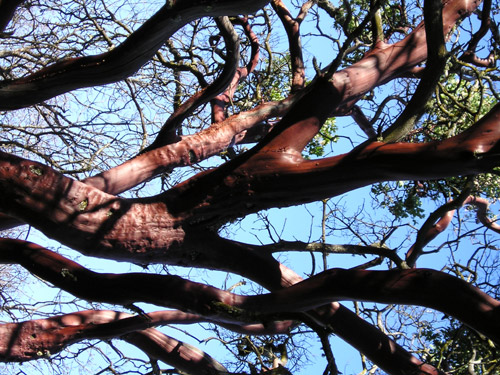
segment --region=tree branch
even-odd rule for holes
[[[433,0],[426,0],[424,4],[424,15],[425,35],[432,35],[432,38],[426,38],[427,49],[428,51],[427,64],[419,84],[412,98],[401,115],[398,118],[383,134],[383,140],[388,143],[402,140],[414,126],[416,122],[424,112],[428,101],[431,97],[440,78],[446,63],[448,55],[446,48],[444,35],[441,31],[443,30],[443,11],[441,2]]]
[[[481,25],[477,32],[472,37],[467,50],[460,58],[460,60],[471,63],[477,66],[484,67],[489,67],[495,65],[495,57],[494,53],[490,53],[490,55],[485,59],[479,58],[476,54],[477,46],[481,39],[485,36],[489,29],[491,22],[491,0],[485,0],[481,14]]]
[[[411,267],[415,267],[416,261],[421,255],[423,251],[423,247],[431,241],[446,229],[450,223],[455,213],[456,209],[462,206],[468,197],[471,191],[470,183],[461,194],[455,199],[441,206],[430,215],[424,223],[418,232],[416,241],[407,252],[406,259],[407,264]]]
[[[153,328],[145,328],[154,324],[194,323],[200,321],[198,316],[175,311],[166,311],[151,313],[146,316],[137,316],[115,311],[105,311],[88,310],[44,319],[31,320],[19,323],[9,323],[0,325],[0,334],[3,339],[0,343],[0,360],[4,362],[37,360],[42,357],[48,357],[60,351],[68,345],[87,339],[107,339],[120,338],[141,349],[151,357],[160,360],[190,374],[223,373],[227,373],[224,367],[210,356],[196,348],[166,335]]]
[[[177,129],[181,126],[183,121],[194,112],[197,108],[211,100],[230,85],[236,73],[239,61],[239,57],[240,53],[239,48],[239,38],[227,16],[223,16],[215,19],[225,43],[226,49],[226,59],[223,70],[217,78],[209,85],[193,95],[178,108],[174,112],[165,123],[162,127],[153,143],[141,152],[142,153],[173,143],[177,142],[181,139],[176,133]]]
[[[196,312],[213,320],[232,323],[273,321],[282,314],[307,311],[327,304],[336,300],[356,300],[385,303],[394,303],[427,306],[451,315],[484,334],[495,342],[500,343],[499,302],[466,282],[442,272],[426,269],[370,271],[331,269],[288,287],[265,295],[247,296],[238,295],[209,286],[185,280],[177,276],[133,273],[125,274],[97,274],[44,248],[17,240],[3,240],[0,244],[2,248],[2,262],[17,262],[34,274],[79,297],[92,300],[126,305],[141,301]],[[166,295],[164,291],[177,291]],[[453,295],[445,292],[453,289]]]
[[[295,158],[300,157],[300,153],[312,137],[317,134],[325,119],[335,112],[345,112],[360,97],[373,88],[386,82],[425,60],[427,52],[424,28],[419,27],[402,41],[373,50],[359,62],[335,74],[329,84],[320,79],[313,83],[296,95],[292,95],[280,102],[271,102],[262,104],[252,110],[241,113],[192,136],[185,137],[179,142],[137,157],[117,167],[85,180],[89,184],[111,194],[118,194],[163,172],[179,166],[192,164],[222,151],[235,141],[237,135],[271,117],[277,117],[289,112],[260,144],[263,153],[270,155],[283,155],[283,151],[294,154]],[[459,0],[455,0],[445,4],[446,15],[443,32],[447,33],[451,27],[459,18],[458,14],[465,14],[478,5]],[[288,111],[300,98],[301,104],[296,108]]]
[[[105,84],[118,81],[128,77],[134,73],[153,56],[169,37],[183,26],[195,19],[208,16],[223,16],[234,13],[252,13],[267,4],[268,0],[213,0],[209,2],[197,0],[176,0],[164,6],[121,44],[108,52],[98,55],[81,57],[63,60],[26,77],[10,81],[3,81],[0,85],[0,110],[12,110],[35,104],[66,92],[80,88]]]
[[[224,121],[226,119],[226,115],[225,111],[227,107],[231,102],[238,85],[247,78],[250,73],[254,70],[258,63],[259,57],[259,42],[248,21],[247,17],[242,18],[238,18],[232,22],[242,26],[247,37],[250,41],[251,45],[251,55],[246,67],[239,67],[236,71],[236,73],[225,92],[213,98],[211,102],[212,106],[212,123],[216,123]]]
[[[279,0],[272,0],[271,4],[282,23],[287,34],[288,39],[291,64],[291,72],[292,76],[291,87],[291,93],[294,93],[303,88],[305,84],[305,69],[302,52],[302,48],[300,34],[300,25],[307,12],[311,5],[311,1],[306,2],[301,10],[301,13],[298,18],[293,18],[283,1]]]
[[[368,246],[345,244],[347,245],[338,245],[318,243],[307,243],[299,241],[284,241],[282,240],[273,244],[259,246],[259,250],[268,251],[272,253],[286,251],[323,252],[333,254],[351,254],[362,255],[371,254],[385,257],[393,261],[398,267],[403,269],[408,268],[404,261],[398,256],[396,252],[387,248],[376,246]]]

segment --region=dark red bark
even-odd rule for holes
[[[223,121],[227,118],[226,111],[231,102],[239,84],[247,78],[249,74],[253,72],[259,61],[259,51],[260,47],[258,38],[253,31],[247,17],[235,19],[234,23],[242,26],[246,36],[249,40],[251,45],[251,54],[249,61],[245,67],[239,67],[236,71],[231,82],[225,91],[211,100],[212,109],[212,123],[218,123]],[[233,141],[234,144],[239,142]]]
[[[429,59],[431,68],[440,65],[439,54],[427,53],[427,47],[439,49],[443,43],[427,41],[423,24],[396,44],[377,43],[360,61],[330,76],[321,74],[304,89],[304,73],[299,36],[299,23],[313,2],[305,2],[298,19],[293,19],[279,0],[273,3],[286,27],[291,45],[294,94],[279,102],[262,103],[254,109],[226,118],[221,112],[229,102],[234,88],[254,68],[258,57],[256,41],[248,23],[243,24],[254,49],[248,67],[237,69],[236,40],[225,39],[233,54],[215,84],[191,98],[173,114],[164,131],[168,133],[197,108],[229,85],[214,107],[215,122],[209,128],[176,141],[161,135],[149,151],[119,166],[82,181],[73,180],[44,165],[0,152],[0,211],[36,227],[50,237],[88,255],[145,264],[154,262],[229,271],[248,277],[272,291],[268,295],[242,296],[173,276],[142,274],[98,274],[37,245],[11,240],[0,241],[0,262],[21,264],[31,272],[84,299],[127,305],[139,300],[198,314],[172,313],[185,322],[208,320],[245,333],[282,332],[294,324],[291,319],[311,320],[352,344],[386,371],[395,374],[438,374],[437,370],[415,358],[381,332],[335,301],[354,300],[422,305],[448,313],[500,344],[499,302],[461,280],[434,270],[412,269],[384,271],[330,270],[303,281],[297,274],[277,262],[266,248],[220,239],[216,230],[229,220],[272,207],[290,206],[334,196],[377,182],[396,180],[424,180],[488,172],[500,164],[500,103],[464,133],[437,143],[388,143],[370,140],[343,155],[316,160],[304,160],[301,152],[332,113],[348,113],[356,101],[372,89],[395,78]],[[99,85],[122,79],[137,71],[174,32],[191,20],[204,16],[251,12],[262,7],[267,1],[183,0],[168,3],[119,47],[103,54],[58,62],[29,76],[0,84],[0,109],[20,108],[80,87]],[[148,327],[161,324],[161,318],[144,319],[117,314],[84,312],[63,317],[0,326],[0,333],[17,335],[16,340],[0,341],[3,360],[27,360],[85,338],[120,337],[143,349],[150,355],[197,374],[207,368],[224,372],[214,360]],[[127,200],[117,195],[165,171],[202,160],[245,138],[245,133],[263,121],[276,117],[283,117],[255,147],[218,168],[200,173],[158,196]],[[478,7],[478,1],[453,0],[444,2],[442,25],[434,23],[446,35],[458,21]],[[487,206],[481,199],[466,201],[477,205],[485,226],[499,230],[485,215]],[[450,222],[451,210],[426,235],[431,238]]]
[[[108,52],[97,55],[74,58],[58,62],[28,76],[11,81],[4,80],[0,85],[0,110],[12,110],[35,104],[66,92],[80,88],[106,84],[124,79],[136,72],[140,67],[150,60],[160,47],[178,30],[189,22],[201,17],[252,13],[266,4],[268,0],[237,1],[221,0],[174,0],[164,6],[121,44]]]
[[[183,165],[190,165],[220,152],[230,145],[243,138],[242,133],[269,118],[282,116],[307,92],[316,91],[308,94],[313,105],[309,108],[304,101],[288,116],[290,120],[283,119],[274,134],[280,134],[279,140],[265,146],[268,148],[293,149],[299,152],[316,133],[326,117],[336,113],[349,113],[348,109],[363,95],[370,90],[398,76],[426,59],[428,52],[423,24],[403,40],[391,45],[381,44],[357,63],[334,74],[327,85],[320,83],[314,89],[310,87],[303,92],[292,95],[279,103],[264,103],[249,111],[233,116],[222,122],[214,124],[206,130],[191,136],[184,137],[181,141],[143,155],[86,180],[85,182],[111,194],[118,194],[131,188],[162,172]],[[456,1],[446,2],[443,14],[444,33],[447,34],[453,25],[463,16],[470,13],[479,3],[473,2]],[[301,113],[305,108],[309,115],[317,119],[309,122],[295,121],[295,117],[299,111],[298,118],[304,118],[305,114]],[[309,128],[307,134],[302,127]]]

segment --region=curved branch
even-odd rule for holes
[[[134,73],[151,58],[170,36],[186,24],[195,19],[208,16],[221,16],[237,13],[252,13],[267,4],[268,0],[213,0],[209,2],[197,0],[178,0],[169,2],[117,47],[108,52],[92,56],[88,56],[63,60],[26,77],[0,83],[0,110],[11,110],[28,106],[78,88],[100,85],[118,81],[128,77]]]
[[[211,374],[221,372],[228,374],[221,364],[197,348],[168,336],[150,327],[161,325],[178,324],[189,324],[207,321],[199,316],[178,311],[159,311],[134,316],[122,312],[107,310],[87,310],[46,318],[14,323],[0,324],[0,335],[3,339],[0,343],[0,362],[22,362],[37,359],[55,354],[67,346],[88,339],[120,339],[128,342],[146,352],[149,356],[160,360],[190,374],[206,374],[207,370]],[[281,322],[267,327],[259,325],[237,327],[238,331],[245,334],[271,334],[288,333],[293,323],[289,322]]]
[[[233,21],[234,23],[242,26],[245,33],[251,44],[251,50],[249,62],[247,63],[246,67],[240,67],[237,69],[229,86],[225,92],[217,96],[211,101],[212,109],[212,123],[216,123],[224,121],[226,119],[226,115],[225,111],[232,99],[239,83],[245,80],[248,76],[256,68],[259,58],[259,42],[248,21],[247,16],[242,18],[238,18]]]
[[[385,303],[394,303],[427,306],[451,315],[484,334],[500,344],[500,302],[494,299],[466,282],[442,272],[426,269],[375,271],[331,269],[286,288],[265,295],[249,296],[238,295],[209,286],[185,280],[177,276],[135,273],[117,274],[95,273],[57,254],[36,245],[16,240],[2,240],[2,262],[17,262],[34,274],[79,297],[90,300],[128,305],[140,301],[196,312],[213,320],[232,323],[274,320],[280,317],[272,315],[307,311],[337,300],[356,300]],[[448,291],[453,290],[453,295]]]
[[[119,338],[141,349],[151,357],[160,360],[190,374],[207,374],[207,370],[211,374],[227,373],[226,369],[219,363],[211,357],[197,348],[168,336],[153,328],[148,328],[137,331],[141,327],[147,327],[156,323],[164,324],[196,322],[200,319],[193,315],[172,311],[158,312],[149,314],[145,316],[137,316],[115,311],[103,311],[89,310],[44,319],[40,319],[16,323],[9,323],[0,325],[0,334],[3,339],[0,343],[0,360],[4,362],[22,362],[51,356],[71,344],[87,339],[106,339]]]
[[[176,199],[177,207],[172,206],[173,212],[182,212],[185,208],[184,204],[201,205],[191,213],[204,216],[204,223],[210,222],[212,216],[219,221],[233,218],[235,211],[240,215],[278,206],[282,207],[319,200],[338,195],[380,181],[436,179],[460,175],[472,175],[490,171],[500,163],[500,104],[497,104],[489,113],[463,133],[440,142],[418,143],[400,143],[390,144],[379,142],[367,142],[359,146],[349,153],[328,158],[315,160],[305,160],[293,150],[283,149],[269,149],[257,146],[243,155],[210,172],[198,175],[164,193],[166,199]],[[305,107],[314,105],[313,96],[306,102],[301,102]],[[207,186],[217,186],[217,191],[207,192]],[[204,191],[195,189],[194,186],[204,186]],[[311,119],[307,119],[302,121],[306,123]]]
[[[412,98],[401,115],[397,119],[383,134],[383,138],[385,142],[393,142],[398,141],[405,137],[414,126],[416,122],[424,112],[428,101],[431,97],[438,82],[445,66],[448,54],[446,49],[444,36],[442,32],[443,28],[443,11],[441,2],[433,0],[426,0],[424,4],[424,13],[425,35],[432,35],[432,37],[426,39],[428,53],[427,64],[419,84]]]
[[[484,226],[493,231],[500,234],[500,225],[488,217],[488,208],[490,204],[488,200],[484,198],[473,196],[469,196],[464,200],[463,206],[468,204],[473,205],[477,208],[477,218]]]
[[[25,224],[24,222],[11,216],[5,214],[0,212],[0,231],[11,229],[19,226]]]
[[[181,126],[183,121],[194,112],[197,108],[211,100],[230,85],[236,72],[239,61],[239,38],[227,16],[215,18],[215,20],[225,42],[226,50],[226,59],[223,70],[217,78],[209,85],[192,96],[178,108],[174,112],[165,123],[162,127],[153,143],[142,151],[142,153],[179,141],[179,138],[176,133],[177,129]]]
[[[219,123],[212,124],[209,128],[192,135],[184,136],[179,142],[162,147],[140,155],[118,166],[86,179],[82,181],[88,185],[110,194],[119,194],[168,170],[182,166],[187,166],[219,153],[229,146],[245,139],[245,134],[269,118],[283,116],[293,104],[297,102],[301,97],[300,93],[280,101],[264,103],[251,110],[234,115]],[[264,132],[269,128],[265,127]]]
[[[376,271],[332,269],[323,272],[299,283],[271,294],[234,299],[240,303],[234,303],[237,307],[266,314],[271,314],[286,311],[290,312],[307,310],[324,305],[333,300],[353,300],[426,306],[453,316],[473,328],[481,332],[494,341],[500,344],[500,301],[494,299],[473,286],[457,278],[439,271],[427,269]]]
[[[302,7],[301,12],[297,18],[293,18],[291,14],[285,5],[282,0],[273,0],[271,3],[273,8],[280,19],[286,31],[288,39],[291,62],[291,71],[292,75],[291,88],[291,93],[293,93],[304,87],[305,83],[305,69],[302,52],[302,48],[300,34],[300,25],[308,10],[312,6],[312,1],[307,1]]]
[[[330,327],[340,337],[364,353],[373,361],[390,373],[399,374],[411,370],[418,374],[438,374],[432,366],[426,365],[412,356],[375,327],[364,321],[355,314],[337,303],[335,303],[314,313],[315,320],[323,322],[326,327]],[[207,240],[201,239],[204,244],[213,244],[218,252],[215,256],[218,262],[217,268],[224,269],[252,278],[268,288],[275,289],[302,281],[294,272],[279,264],[271,257],[258,258],[253,265],[252,254],[238,246],[239,258],[234,258],[235,244],[226,240],[219,243],[215,237]],[[49,272],[50,265],[55,266],[52,271],[53,280],[59,280],[63,283],[77,282],[71,276],[70,267],[76,266],[76,270],[82,269],[80,266],[57,255],[52,256],[48,250],[44,249],[38,254],[42,257],[36,258],[36,250],[41,248],[39,246],[20,241],[10,240],[4,240],[0,245],[4,245],[5,252],[3,256],[12,259],[24,258],[20,253],[16,255],[16,251],[26,250],[29,255],[33,255],[35,259],[42,260],[44,253],[49,255],[44,260],[50,262],[49,267],[37,268]],[[243,325],[245,330],[253,329],[255,333],[262,332],[258,325]],[[264,329],[271,329],[273,324],[266,320]],[[27,263],[36,269],[36,265],[25,259]],[[200,262],[194,258],[191,258],[191,264]],[[238,330],[236,325],[232,325],[229,329]],[[278,332],[284,328],[279,326],[274,329]],[[199,257],[195,253],[190,253],[190,257]],[[286,330],[288,323],[284,322]],[[95,290],[101,288],[100,284]],[[81,273],[85,274],[85,270]]]
[[[473,35],[470,42],[467,50],[460,58],[460,60],[471,63],[477,66],[482,67],[489,67],[494,66],[495,62],[495,57],[494,53],[490,53],[490,55],[485,59],[479,58],[476,54],[477,45],[481,39],[485,36],[488,31],[491,24],[491,0],[485,0],[481,14],[481,25],[477,32]]]
[[[262,142],[262,152],[276,152],[284,149],[299,155],[312,138],[316,135],[326,119],[334,113],[348,113],[353,104],[362,97],[365,93],[373,88],[389,81],[427,59],[427,48],[426,31],[422,23],[404,39],[391,45],[380,43],[378,47],[368,53],[358,62],[336,73],[336,62],[332,63],[328,71],[323,78],[319,77],[306,88],[308,92],[303,101],[305,105],[301,107],[292,109]],[[443,17],[440,35],[446,35],[460,19],[474,10],[480,4],[463,0],[453,0],[445,3],[442,11]],[[438,26],[433,21],[432,30]],[[443,51],[438,49],[439,55]],[[429,42],[432,47],[433,42]]]
[[[0,152],[0,186],[3,193],[0,199],[0,211],[34,225],[46,234],[80,251],[92,251],[92,255],[115,259],[130,259],[135,262],[169,261],[173,264],[191,264],[189,252],[204,253],[198,230],[208,225],[219,225],[223,221],[271,207],[294,205],[338,195],[375,182],[391,180],[421,180],[487,172],[500,164],[500,103],[466,132],[443,141],[420,144],[370,142],[347,154],[319,160],[302,160],[284,150],[265,153],[256,148],[214,170],[200,174],[155,197],[129,200],[110,195],[88,185],[65,177],[44,165]],[[137,229],[131,234],[130,227]]]
[[[423,247],[435,238],[446,229],[451,222],[457,208],[461,207],[467,199],[472,187],[468,185],[465,190],[455,199],[441,206],[430,215],[418,232],[416,241],[415,242],[408,251],[406,255],[406,262],[411,267],[415,267],[416,261],[419,258],[423,251]]]
[[[137,347],[149,355],[149,357],[160,360],[175,367],[180,370],[193,375],[226,375],[229,373],[225,367],[209,355],[197,348],[189,344],[181,342],[168,336],[153,328],[150,328],[145,330],[131,333],[124,335],[122,339]]]
[[[145,302],[172,308],[200,313],[205,316],[210,316],[212,301],[228,302],[231,298],[231,294],[222,290],[183,279],[177,276],[140,273],[119,274],[101,273],[94,272],[54,252],[35,244],[19,240],[2,239],[0,243],[0,263],[17,263],[21,265],[33,274],[76,296],[85,300],[118,304],[127,306],[137,302]]]
[[[407,253],[406,260],[410,267],[414,267],[417,259],[422,253],[423,247],[448,227],[454,215],[457,208],[467,205],[474,205],[477,209],[477,218],[487,228],[497,233],[500,233],[500,225],[493,221],[488,216],[488,211],[489,203],[487,199],[473,196],[469,196],[470,189],[466,189],[458,198],[445,204],[432,213],[419,231],[417,238],[414,244]]]
[[[235,141],[238,135],[267,119],[281,116],[290,111],[275,127],[267,139],[262,141],[263,151],[281,155],[283,150],[292,151],[298,156],[309,141],[319,130],[325,119],[335,112],[345,112],[360,97],[375,86],[383,84],[426,59],[427,52],[424,28],[419,27],[405,39],[395,44],[378,48],[370,52],[359,62],[334,74],[331,82],[317,81],[298,93],[282,101],[265,103],[252,110],[235,115],[220,123],[214,124],[208,129],[192,136],[183,137],[181,141],[144,154],[121,165],[85,180],[86,183],[110,194],[118,194],[167,170],[180,166],[192,164],[222,151]],[[459,19],[459,14],[466,14],[479,4],[462,0],[456,0],[445,3],[445,20],[444,33],[448,32],[451,25]],[[301,105],[293,111],[289,109],[302,98]]]

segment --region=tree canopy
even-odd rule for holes
[[[0,230],[1,295],[0,360],[6,363],[48,363],[55,372],[74,366],[100,373],[289,374],[313,361],[307,347],[316,340],[325,359],[324,374],[340,374],[331,340],[335,335],[359,352],[362,373],[417,374],[493,374],[499,372],[500,319],[498,223],[488,208],[500,195],[500,107],[498,103],[499,5],[491,0],[397,1],[331,0],[171,0],[162,3],[127,0],[0,0],[0,189]],[[303,219],[302,226],[319,226],[301,239],[293,229],[280,231],[273,209],[312,204],[320,221]],[[220,359],[201,351],[204,340],[217,340],[226,352]],[[46,294],[27,291],[33,276],[59,293]],[[312,271],[304,271],[303,261],[280,262],[283,255],[299,252],[311,262]],[[124,340],[145,354],[147,360],[135,356],[136,350],[125,353],[115,345]],[[177,327],[180,336],[196,336],[201,347],[191,346],[165,327]],[[370,201],[356,202],[357,188],[368,188]],[[352,255],[352,266],[339,267],[341,254]],[[263,231],[254,231],[241,221],[251,217]],[[202,322],[210,337],[202,339],[194,327]],[[104,259],[122,262],[122,267],[109,265]],[[96,365],[94,352],[108,367]],[[24,371],[7,364],[4,371]],[[282,210],[282,218],[297,211]]]

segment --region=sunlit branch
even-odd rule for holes
[[[299,155],[312,138],[316,135],[326,119],[334,113],[348,113],[351,107],[360,97],[373,88],[389,81],[405,71],[424,61],[427,57],[427,43],[425,27],[421,24],[401,41],[389,45],[383,44],[368,53],[358,62],[342,70],[337,72],[337,65],[341,60],[340,56],[332,63],[327,72],[314,80],[305,90],[308,91],[303,100],[305,105],[301,108],[293,108],[273,129],[267,138],[261,141],[262,153],[269,153],[285,149],[290,153],[294,152]],[[477,5],[460,0],[445,3],[442,11],[443,17],[442,21],[436,21],[436,17],[433,13],[431,30],[439,29],[444,37],[462,16],[471,12]],[[442,48],[432,49],[432,53],[443,54]],[[371,17],[370,13],[363,21],[367,23]],[[392,127],[400,129],[399,124]],[[430,42],[433,48],[436,42]],[[442,57],[436,61],[443,62]],[[328,79],[328,85],[323,81]],[[436,58],[432,57],[431,62]]]
[[[298,17],[294,18],[282,0],[273,0],[271,3],[275,11],[282,23],[287,34],[290,54],[292,79],[291,84],[291,94],[303,88],[305,84],[305,68],[303,59],[301,39],[300,36],[300,25],[312,3],[309,1],[304,4]]]
[[[36,245],[13,240],[3,240],[0,244],[2,248],[2,262],[18,262],[34,274],[51,282],[58,287],[84,299],[127,305],[137,302],[146,302],[193,312],[206,316],[212,320],[232,323],[274,320],[281,314],[307,311],[327,304],[336,300],[354,300],[427,306],[451,315],[481,332],[500,344],[500,323],[497,318],[500,302],[492,298],[466,282],[441,272],[427,269],[376,271],[365,271],[336,269],[328,270],[291,286],[266,295],[248,296],[238,295],[209,286],[183,279],[177,276],[135,273],[123,274],[95,273],[57,254]],[[453,295],[447,294],[445,290],[454,290]],[[167,293],[173,290],[177,293]]]
[[[376,255],[385,257],[393,261],[399,268],[408,268],[404,261],[398,256],[396,252],[387,248],[378,246],[368,246],[345,244],[341,245],[337,244],[309,243],[298,241],[284,241],[282,240],[273,244],[259,246],[259,249],[265,251],[269,251],[273,253],[278,252],[296,251],[315,252],[324,252],[330,254],[335,254]]]
[[[21,362],[43,358],[49,358],[69,345],[87,339],[122,339],[141,349],[150,356],[191,374],[205,374],[208,369],[216,373],[227,373],[224,367],[211,357],[199,349],[168,336],[148,326],[179,323],[184,324],[200,322],[200,318],[194,315],[175,311],[164,311],[151,313],[146,316],[133,316],[129,314],[115,311],[100,310],[89,310],[43,319],[32,320],[18,323],[8,323],[0,325],[0,334],[3,339],[0,344],[0,361],[17,361]]]
[[[0,110],[7,110],[25,107],[45,100],[66,92],[80,88],[111,83],[128,77],[150,60],[167,39],[183,26],[195,19],[208,16],[224,16],[230,14],[244,14],[254,12],[266,4],[267,0],[212,1],[209,5],[206,1],[192,0],[178,0],[164,6],[121,44],[108,52],[97,55],[67,59],[49,66],[31,75],[14,80],[0,82]]]
[[[152,144],[142,151],[145,152],[170,144],[177,142],[181,139],[177,134],[177,129],[181,126],[183,121],[202,105],[207,103],[230,85],[238,67],[240,51],[239,50],[239,38],[227,16],[216,18],[216,22],[223,37],[226,48],[226,59],[224,68],[216,79],[210,84],[192,96],[181,105],[174,112],[164,124]]]
[[[192,136],[185,137],[179,142],[142,155],[119,166],[84,181],[110,194],[118,194],[165,171],[179,166],[190,165],[222,151],[235,142],[238,135],[267,119],[283,115],[295,103],[302,97],[302,106],[290,112],[273,130],[268,138],[262,141],[263,152],[286,149],[295,151],[297,156],[309,141],[319,130],[324,120],[333,113],[344,111],[369,90],[397,76],[402,72],[422,62],[426,57],[426,41],[423,27],[419,27],[402,41],[372,51],[359,62],[335,74],[330,85],[323,82],[314,83],[298,94],[277,103],[264,103],[252,110],[241,113]],[[444,10],[448,10],[444,31],[448,31],[451,23],[457,21],[458,13],[451,13],[461,8],[463,15],[471,10],[472,5],[457,0],[447,4]]]
[[[211,100],[212,112],[212,123],[217,123],[223,121],[227,118],[226,113],[228,105],[232,102],[235,91],[236,92],[238,85],[246,79],[251,72],[253,72],[258,63],[260,55],[259,52],[260,47],[259,45],[259,41],[250,24],[247,17],[237,18],[232,22],[236,25],[241,25],[247,38],[250,41],[251,47],[250,57],[248,62],[245,67],[238,67],[228,88],[222,93]]]
[[[85,183],[110,194],[119,194],[168,170],[182,166],[187,166],[206,159],[211,156],[218,154],[232,144],[236,144],[245,139],[245,134],[255,126],[262,128],[261,123],[269,118],[283,116],[293,103],[298,101],[301,95],[294,95],[281,101],[264,103],[251,110],[240,113],[232,116],[222,122],[214,124],[207,129],[192,135],[183,136],[181,141],[148,152],[138,156],[118,166],[84,180]],[[270,127],[264,127],[264,132]]]

